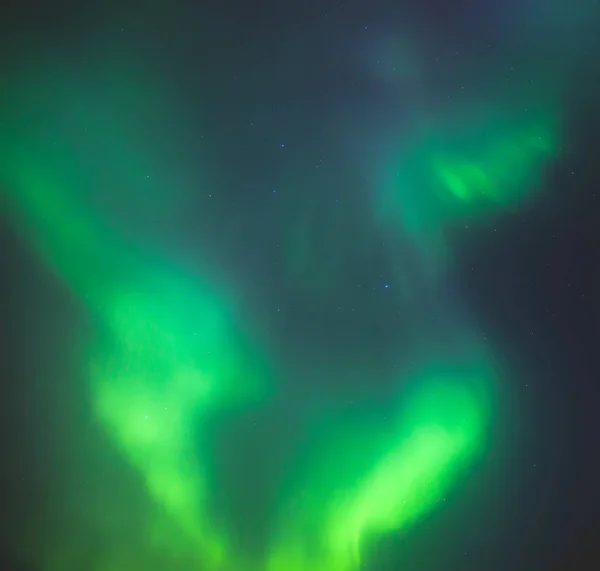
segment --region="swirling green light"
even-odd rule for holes
[[[137,136],[142,121],[130,120],[135,103],[154,91],[144,86],[111,84],[101,98],[60,74],[43,74],[48,81],[43,94],[32,88],[40,82],[15,83],[13,104],[5,106],[8,129],[1,143],[0,174],[9,204],[32,248],[94,314],[108,337],[91,348],[86,381],[96,417],[126,462],[136,470],[155,509],[143,525],[143,549],[164,558],[152,563],[153,555],[133,556],[117,537],[86,566],[94,571],[161,568],[165,561],[185,560],[189,569],[228,571],[234,568],[276,571],[353,571],[359,568],[372,538],[401,530],[435,507],[463,468],[482,446],[490,413],[486,391],[491,376],[483,365],[465,374],[431,369],[414,379],[414,393],[399,396],[394,419],[371,427],[354,418],[320,434],[319,443],[294,473],[294,485],[281,498],[280,515],[273,520],[272,543],[266,546],[263,560],[256,561],[237,550],[232,531],[217,522],[208,475],[213,467],[204,438],[206,421],[215,411],[228,407],[247,407],[266,402],[273,393],[270,363],[242,325],[242,317],[217,277],[190,272],[160,254],[160,244],[136,239],[136,232],[103,202],[107,196],[121,204],[143,200],[140,207],[157,214],[176,206],[181,195],[159,182],[152,158],[157,149]],[[470,169],[450,168],[447,158],[432,160],[428,153],[426,163],[439,165],[433,171],[445,181],[450,194],[468,197],[476,177]],[[85,547],[65,540],[38,562],[46,569],[79,569]],[[98,507],[88,516],[103,521]]]

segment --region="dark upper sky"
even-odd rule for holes
[[[591,0],[415,2],[140,2],[94,4],[16,2],[2,13],[0,33],[0,193],[2,440],[2,553],[9,568],[37,571],[73,570],[278,571],[585,569],[600,538],[598,348],[600,335],[598,208],[600,177],[597,161],[600,11]],[[412,457],[401,447],[418,427],[410,412],[411,393],[429,394],[424,418],[452,433],[454,417],[467,414],[453,392],[438,394],[428,375],[448,376],[471,395],[479,391],[471,377],[486,371],[486,397],[466,435],[478,444],[419,472],[419,445]],[[345,538],[352,524],[361,528],[361,565],[326,547],[331,529]],[[167,403],[178,411],[151,436],[130,417]],[[211,540],[195,540],[196,524],[203,538],[218,529],[227,537],[227,563],[210,564]],[[197,397],[188,370],[214,375],[219,397]],[[397,471],[370,480],[389,453],[399,456]],[[415,499],[414,517],[403,516],[401,495]],[[255,386],[269,379],[258,401],[245,400]],[[389,505],[392,524],[374,524]],[[280,542],[284,551],[278,566],[272,560]],[[305,551],[292,556],[296,540]]]

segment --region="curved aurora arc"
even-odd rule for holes
[[[232,547],[235,539],[219,526],[208,505],[211,492],[206,471],[211,459],[196,446],[192,436],[206,414],[230,405],[249,407],[269,400],[272,374],[265,358],[244,336],[232,304],[198,276],[189,275],[147,247],[138,247],[108,214],[98,215],[91,196],[80,193],[101,169],[113,169],[121,180],[133,181],[130,192],[136,192],[135,181],[145,178],[147,151],[138,141],[121,139],[115,147],[112,128],[94,131],[95,143],[88,148],[64,126],[75,101],[78,114],[74,121],[93,122],[99,108],[77,94],[76,85],[58,85],[44,92],[43,129],[28,129],[18,123],[40,103],[28,91],[15,99],[18,109],[7,109],[14,129],[7,131],[15,138],[1,142],[0,179],[22,230],[37,253],[92,310],[114,338],[109,348],[99,346],[90,358],[88,382],[96,414],[124,458],[142,475],[149,496],[161,509],[145,530],[150,546],[171,557],[185,556],[198,571],[228,571],[233,568],[274,571],[358,571],[373,539],[406,528],[434,508],[485,445],[487,429],[493,415],[490,396],[494,378],[487,358],[474,347],[471,367],[453,373],[444,367],[425,367],[408,385],[413,388],[398,399],[397,413],[390,426],[373,428],[355,420],[322,436],[313,455],[298,470],[292,488],[283,499],[271,533],[272,542],[263,561],[256,561]],[[92,570],[132,571],[132,560],[108,549]],[[166,192],[158,186],[153,188],[157,213],[164,205]],[[117,101],[102,101],[101,112],[110,117]],[[128,119],[116,116],[122,138],[128,135]],[[463,194],[468,185],[466,174],[462,182],[448,185]],[[39,561],[47,569],[57,568],[54,561]],[[437,172],[452,180],[441,165]],[[122,152],[133,155],[124,162]]]

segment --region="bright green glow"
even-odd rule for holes
[[[487,134],[483,141],[477,132],[482,126],[477,129],[471,129],[454,144],[450,142],[446,151],[432,151],[432,165],[434,174],[443,189],[456,197],[460,201],[474,203],[479,202],[479,208],[485,207],[486,203],[493,207],[509,205],[534,190],[541,181],[543,170],[549,159],[556,155],[558,143],[556,122],[551,115],[536,117],[531,113],[521,112],[525,116],[513,124],[508,123],[499,118],[489,126],[484,126]]]
[[[342,429],[336,424],[336,436],[320,440],[317,445],[320,462],[312,465],[307,481],[297,482],[298,490],[294,503],[287,505],[281,528],[285,530],[278,549],[273,552],[269,567],[270,571],[299,571],[303,569],[346,571],[359,569],[373,539],[402,530],[434,508],[451,488],[457,477],[484,445],[487,426],[490,421],[489,394],[489,379],[472,378],[467,374],[450,377],[442,373],[431,372],[413,381],[414,391],[402,395],[393,422],[382,421],[380,427],[362,426],[354,421]]]
[[[256,401],[257,391],[266,382],[266,369],[259,364],[246,344],[237,341],[223,309],[207,294],[200,295],[166,279],[160,295],[142,296],[138,294],[126,295],[113,301],[106,316],[116,340],[114,349],[101,352],[92,369],[91,381],[97,413],[130,463],[143,474],[149,493],[176,522],[189,556],[198,555],[207,569],[220,569],[229,564],[226,539],[215,527],[206,508],[209,493],[206,482],[207,459],[198,450],[198,438],[207,414],[238,401],[247,406]],[[154,532],[154,540],[164,549],[172,549],[173,537]]]
[[[10,191],[9,201],[26,234],[46,262],[96,314],[111,341],[98,343],[91,356],[89,383],[95,412],[128,463],[138,470],[157,509],[144,532],[150,545],[166,555],[182,557],[205,570],[231,568],[227,536],[215,525],[208,506],[210,493],[206,481],[210,465],[199,442],[206,417],[219,408],[254,404],[265,398],[269,369],[241,334],[232,304],[201,280],[154,254],[148,255],[152,247],[137,247],[109,208],[99,206],[104,199],[115,199],[114,211],[143,196],[143,206],[164,212],[172,199],[173,188],[165,189],[149,180],[151,148],[144,148],[136,136],[137,125],[128,118],[132,109],[123,104],[123,89],[117,84],[106,85],[102,96],[78,90],[79,85],[48,81],[44,93],[34,93],[27,86],[15,95],[30,114],[41,113],[40,126],[20,131],[15,123],[11,141],[2,140],[4,152],[0,164],[3,186]],[[94,569],[131,568],[112,552],[99,556]],[[106,189],[97,180],[109,170],[119,187]],[[53,552],[51,568],[78,556]],[[120,108],[123,116],[116,115],[120,133],[108,118]],[[143,101],[151,90],[140,88],[139,99]]]
[[[395,157],[385,173],[377,208],[381,220],[387,227],[401,227],[425,253],[445,254],[445,231],[460,223],[521,204],[541,186],[547,165],[557,156],[560,146],[560,124],[558,107],[542,94],[538,100],[513,96],[509,105],[475,106],[447,117],[420,122],[409,143],[402,145],[404,150]]]
[[[109,84],[99,98],[94,88],[81,93],[76,82],[44,78],[45,91],[37,93],[29,83],[14,92],[16,108],[25,116],[39,114],[42,119],[33,129],[20,129],[21,114],[8,107],[8,136],[1,143],[0,174],[13,210],[32,245],[48,265],[90,307],[106,334],[91,351],[88,382],[94,413],[128,464],[136,469],[155,508],[144,522],[137,553],[132,553],[112,531],[115,523],[101,501],[93,512],[113,540],[85,566],[92,571],[163,570],[174,558],[188,561],[187,569],[206,571],[254,570],[259,571],[357,571],[372,539],[404,528],[435,507],[466,463],[481,447],[489,414],[488,403],[480,394],[489,380],[481,366],[474,377],[433,370],[413,382],[417,388],[413,396],[402,394],[394,421],[373,426],[354,419],[320,435],[319,443],[294,473],[290,496],[281,496],[281,519],[276,519],[264,560],[255,561],[235,548],[237,538],[220,521],[211,503],[210,474],[213,467],[204,438],[207,418],[223,407],[249,407],[270,397],[270,369],[240,326],[240,316],[226,292],[216,293],[218,281],[189,273],[158,253],[161,245],[137,238],[138,232],[116,215],[123,204],[134,204],[153,213],[170,211],[180,194],[156,181],[170,178],[156,174],[155,146],[135,135],[145,122],[130,119],[131,106],[122,109],[123,92],[130,103],[145,99],[153,90]],[[79,569],[86,546],[68,540],[40,562],[48,571]],[[448,170],[444,160],[437,171],[445,173],[453,193],[468,197],[474,176],[470,170]],[[108,171],[116,182],[102,179]]]

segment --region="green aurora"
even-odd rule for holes
[[[543,93],[509,92],[503,100],[484,105],[479,103],[455,109],[450,116],[427,117],[420,121],[412,134],[402,143],[400,151],[384,166],[380,177],[382,190],[377,200],[376,213],[381,223],[395,232],[409,237],[424,259],[430,274],[439,274],[445,267],[444,260],[448,257],[447,236],[453,229],[521,208],[538,193],[546,171],[561,150],[561,126],[557,90],[549,89]]]
[[[91,571],[159,570],[166,561],[186,562],[183,568],[210,571],[358,571],[377,539],[402,531],[442,506],[445,496],[485,449],[494,416],[495,372],[486,351],[473,342],[468,364],[438,363],[433,346],[431,360],[416,364],[410,374],[399,374],[392,415],[372,423],[358,416],[326,424],[280,488],[268,544],[260,558],[244,551],[212,500],[210,446],[202,440],[204,421],[219,410],[246,410],[265,406],[276,397],[279,375],[285,375],[236,301],[235,289],[216,273],[194,271],[170,259],[152,239],[137,239],[138,230],[123,224],[102,201],[137,205],[151,216],[168,216],[184,207],[186,190],[177,191],[170,172],[160,172],[159,150],[142,126],[155,109],[174,108],[167,95],[158,96],[153,82],[134,81],[110,68],[100,77],[81,79],[54,65],[41,74],[24,75],[9,84],[1,145],[0,180],[18,227],[33,249],[108,331],[109,343],[90,343],[84,379],[96,416],[116,449],[142,480],[153,509],[139,533],[142,538],[136,546],[123,547],[115,537],[87,569]],[[520,116],[509,107],[484,109],[479,117],[467,122],[467,112],[451,121],[424,125],[392,164],[393,182],[383,183],[373,208],[378,221],[392,232],[403,232],[437,265],[444,246],[443,229],[462,218],[515,206],[538,186],[544,168],[560,148],[557,113],[551,108]],[[78,542],[66,540],[36,554],[44,571],[79,570]],[[145,108],[131,114],[138,101],[146,101]],[[82,87],[91,82],[102,90]]]

